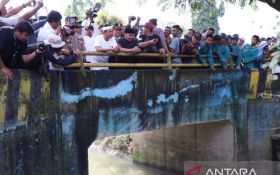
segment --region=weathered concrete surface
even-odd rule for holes
[[[262,143],[268,142],[270,134],[255,134],[261,133],[262,129],[269,129],[279,126],[277,109],[278,110],[279,99],[277,95],[279,91],[279,80],[273,81],[271,86],[263,72],[250,81],[251,73],[246,71],[214,72],[207,70],[180,70],[176,71],[160,70],[147,70],[143,71],[109,71],[87,72],[84,77],[82,73],[69,71],[61,72],[53,72],[48,75],[47,80],[42,76],[35,73],[23,71],[15,71],[15,80],[9,81],[0,75],[0,121],[2,125],[0,135],[3,153],[0,162],[6,168],[1,171],[14,171],[35,174],[37,167],[43,172],[49,172],[53,171],[71,174],[87,174],[87,149],[92,141],[98,137],[116,135],[196,124],[228,120],[233,122],[236,138],[235,147],[235,159],[240,160],[253,159],[255,153],[266,159],[268,149],[261,154],[257,153]],[[42,145],[34,144],[33,133],[37,133],[38,139],[43,139],[42,143],[49,146],[44,151],[49,157],[44,165],[34,159],[43,156]],[[31,155],[35,158],[24,158],[23,165],[20,157],[18,157],[16,144],[22,142],[24,146],[19,152],[25,156]],[[254,99],[259,93],[260,95],[272,93],[272,98],[264,100],[259,98]],[[264,126],[264,116],[271,117],[271,122]],[[20,128],[25,132],[15,135],[13,134]],[[53,164],[57,159],[62,164],[54,167]],[[254,145],[248,145],[248,139],[253,140]],[[253,97],[252,101],[248,101],[247,96]],[[33,123],[42,123],[34,128]],[[257,104],[259,104],[258,113],[255,112]],[[54,124],[49,126],[43,121]],[[60,150],[54,151],[57,146]],[[261,82],[266,85],[261,86]],[[269,108],[269,104],[274,106]]]
[[[196,161],[200,160],[209,161],[231,161],[235,160],[234,147],[234,128],[232,122],[228,121],[223,121],[207,124],[199,124],[161,130],[141,133],[132,135],[133,145],[134,145],[133,152],[133,160],[138,163],[142,163],[146,165],[179,174],[183,174],[184,166],[184,161]]]

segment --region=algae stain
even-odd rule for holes
[[[137,80],[137,74],[135,71],[135,73],[128,78],[128,79],[120,81],[117,85],[107,88],[100,89],[90,88],[86,88],[82,90],[77,94],[71,94],[64,91],[61,92],[61,99],[63,103],[67,103],[69,104],[73,103],[77,103],[82,100],[88,97],[97,97],[105,99],[113,99],[124,96],[131,92],[135,88]]]

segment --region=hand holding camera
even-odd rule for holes
[[[156,45],[158,43],[158,39],[153,39],[149,41],[149,44],[152,45]]]
[[[72,52],[76,55],[79,56],[81,56],[81,51],[80,51],[76,49]]]

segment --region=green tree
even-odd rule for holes
[[[109,14],[109,12],[104,10],[101,10],[99,13],[97,19],[96,17],[96,22],[100,25],[113,25],[117,23],[121,23],[123,24],[122,18],[121,20],[119,17]]]
[[[80,19],[83,19],[85,16],[85,12],[96,3],[99,2],[101,3],[102,7],[105,7],[106,4],[112,2],[112,0],[103,0],[99,1],[95,0],[72,0],[72,2],[71,4],[67,6],[67,8],[65,12],[65,16],[76,16]]]
[[[217,8],[217,4],[216,1],[206,0],[203,3],[200,8],[194,8],[191,10],[192,16],[192,27],[194,30],[202,32],[205,28],[206,29],[210,27],[213,27],[217,33],[220,31],[219,23],[218,22],[218,18],[223,16],[224,14],[224,5],[223,1]]]

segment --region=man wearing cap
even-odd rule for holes
[[[63,70],[63,68],[58,68],[53,65],[54,64],[61,66],[67,66],[77,62],[79,55],[80,57],[81,52],[78,50],[74,50],[72,55],[69,56],[64,58],[65,57],[61,56],[61,51],[65,44],[66,43],[62,41],[61,37],[60,37],[56,35],[50,35],[48,39],[43,42],[51,46],[51,50],[44,51],[40,56],[44,59],[42,60],[47,60],[49,61],[48,66],[49,64],[49,70]]]
[[[211,35],[207,35],[209,36],[206,36],[205,42],[203,46],[200,49],[198,54],[198,58],[201,63],[208,63],[210,68],[213,70],[215,70],[214,64],[213,53],[213,36]]]
[[[125,30],[125,34],[124,38],[119,39],[118,42],[118,43],[120,47],[120,52],[125,53],[131,53],[136,54],[141,52],[141,50],[138,46],[138,41],[136,38],[136,29],[128,27],[126,27]],[[135,57],[123,57],[119,58],[119,56],[116,60],[117,63],[136,63],[137,61]]]
[[[158,35],[161,41],[162,45],[165,50],[166,54],[167,52],[168,54],[169,50],[168,46],[165,40],[165,38],[164,31],[162,29],[158,28],[157,27],[157,19],[150,19],[149,21],[153,26],[154,27],[153,32],[154,34]]]
[[[144,35],[140,35],[139,40],[139,46],[142,50],[142,52],[147,53],[159,53],[164,54],[165,52],[160,39],[159,36],[153,33],[154,25],[149,22],[145,24],[143,34]],[[142,63],[163,63],[163,60],[161,59],[149,58],[145,57],[140,60],[138,60]]]
[[[12,79],[13,79],[13,74],[11,70],[9,69],[17,69],[19,68],[24,69],[27,63],[33,60],[36,56],[39,51],[37,49],[34,53],[29,54],[27,50],[28,49],[27,42],[28,37],[34,32],[32,27],[30,23],[25,21],[21,21],[16,25],[14,29],[8,28],[1,28],[0,31],[0,67],[1,71],[5,74],[7,78]]]
[[[232,51],[232,55],[235,66],[236,64],[236,69],[240,69],[241,67],[241,49],[239,45],[238,46],[239,36],[238,34],[234,34],[232,37],[232,42],[231,47]]]
[[[228,66],[230,54],[230,50],[228,46],[228,39],[226,35],[221,35],[223,36],[217,35],[216,34],[213,38],[213,54],[214,54],[219,58],[215,60],[217,61],[215,62],[222,64],[223,69],[226,70],[228,69]]]
[[[77,21],[73,27],[74,35],[70,36],[66,39],[66,49],[71,50],[77,50],[84,51],[86,50],[85,47],[84,39],[82,35],[81,36],[82,31],[82,27],[81,23],[82,23],[81,21]]]
[[[114,39],[118,42],[118,40],[122,38],[123,36],[122,37],[123,31],[123,25],[121,24],[115,24],[114,26],[113,35]]]
[[[103,34],[96,37],[95,40],[94,46],[97,52],[112,53],[118,53],[120,49],[116,41],[113,37],[113,26],[106,26],[104,27],[103,28]],[[90,62],[93,63],[108,63],[109,56],[94,56],[94,59]],[[108,70],[108,67],[103,67],[99,68],[95,67],[97,68],[91,68],[91,70]]]
[[[238,42],[238,46],[239,45],[242,50],[245,44],[245,39],[242,37],[241,36]]]
[[[182,45],[181,54],[183,54],[193,56],[197,56],[201,46],[200,43],[201,38],[201,34],[199,33],[195,33],[193,37],[189,39],[187,38],[186,37],[186,36],[189,37],[189,35],[187,35],[185,36],[185,40],[182,41]],[[198,61],[196,57],[188,57],[190,58],[186,58],[182,59],[182,62],[185,63],[198,63]]]

